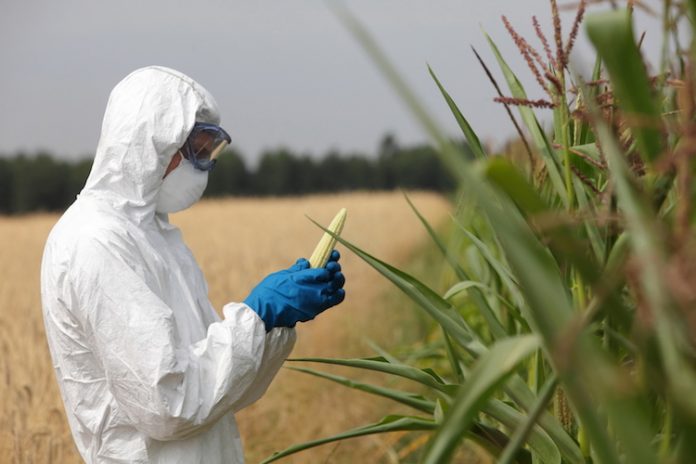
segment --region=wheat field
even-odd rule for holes
[[[289,266],[299,256],[308,257],[322,233],[305,215],[326,224],[340,207],[347,207],[349,214],[343,236],[380,258],[403,266],[426,239],[423,229],[400,193],[354,193],[294,198],[205,200],[189,210],[173,216],[171,220],[182,228],[184,238],[198,260],[208,280],[211,301],[218,310],[228,301],[241,301],[255,284],[270,272]],[[0,218],[0,261],[4,269],[0,281],[0,463],[66,463],[81,462],[70,435],[44,335],[39,288],[39,271],[43,244],[58,215],[42,214],[13,218]],[[237,415],[248,463],[253,463],[286,446],[378,420],[382,415],[399,409],[390,404],[321,380],[283,369],[262,399]],[[343,252],[342,264],[347,278],[345,302],[314,321],[298,325],[298,342],[291,356],[331,356],[346,357],[372,355],[366,339],[386,347],[418,336],[413,311],[393,302],[399,301],[390,285],[370,268],[348,252]],[[399,462],[392,445],[399,437],[384,436],[363,438],[325,446],[283,460],[287,463]],[[450,204],[442,197],[431,193],[411,193],[414,203],[433,224],[445,219]]]

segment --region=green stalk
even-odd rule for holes
[[[668,462],[668,457],[671,450],[671,440],[673,421],[672,412],[672,408],[671,403],[667,402],[665,407],[664,418],[664,422],[662,430],[662,434],[659,453],[660,462]]]
[[[543,387],[533,408],[528,414],[528,418],[526,422],[516,429],[509,442],[498,460],[498,464],[511,464],[513,463],[519,449],[523,446],[536,423],[541,415],[545,410],[554,393],[558,380],[554,374]]]
[[[572,209],[575,202],[574,195],[574,190],[571,172],[570,157],[570,143],[569,124],[570,120],[568,112],[567,99],[565,92],[566,86],[564,70],[560,69],[559,74],[561,88],[559,94],[559,102],[560,134],[560,139],[563,152],[564,174],[564,178],[566,190],[566,195],[568,199],[567,206],[569,211]]]
[[[528,374],[527,383],[530,390],[534,393],[538,393],[539,385],[537,384],[538,376],[538,371],[537,373],[539,350],[533,355],[528,362],[529,367]]]
[[[587,301],[584,283],[582,276],[576,269],[573,269],[572,276],[572,283],[573,293],[576,304],[576,308],[583,311],[587,308]]]
[[[573,279],[574,298],[577,304],[577,306],[581,311],[585,311],[587,307],[587,301],[584,283],[579,272],[574,272]],[[580,420],[576,416],[575,418],[577,425],[577,439],[583,456],[589,463],[590,453],[590,445],[585,428]]]
[[[665,0],[663,4],[663,13],[662,17],[663,21],[663,39],[660,64],[660,75],[663,76],[667,70],[669,59],[669,44],[671,27],[670,26],[670,16],[671,0]]]
[[[579,422],[578,437],[578,441],[582,455],[586,462],[591,463],[591,447],[590,443],[585,427],[583,427],[582,422]]]

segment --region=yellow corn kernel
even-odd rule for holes
[[[326,231],[317,245],[309,260],[311,268],[321,268],[325,266],[336,243],[336,238]],[[347,212],[346,208],[342,208],[336,215],[327,229],[336,235],[340,235],[346,220]]]

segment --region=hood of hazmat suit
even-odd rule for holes
[[[218,109],[211,95],[192,79],[176,71],[161,67],[147,67],[131,73],[111,91],[93,167],[82,193],[52,229],[45,247],[41,273],[42,304],[47,337],[68,420],[77,448],[87,463],[243,463],[243,453],[233,413],[260,398],[290,352],[295,340],[295,329],[277,327],[267,334],[262,320],[243,303],[228,303],[223,309],[224,319],[219,317],[209,302],[204,277],[177,228],[169,224],[167,216],[155,212],[156,199],[168,161],[183,144],[195,122],[219,123]]]

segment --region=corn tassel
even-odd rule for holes
[[[311,268],[321,268],[325,266],[336,243],[336,238],[326,231],[317,245],[309,260]],[[336,235],[340,235],[346,219],[347,213],[346,208],[342,208],[335,216],[328,228],[329,231]]]

